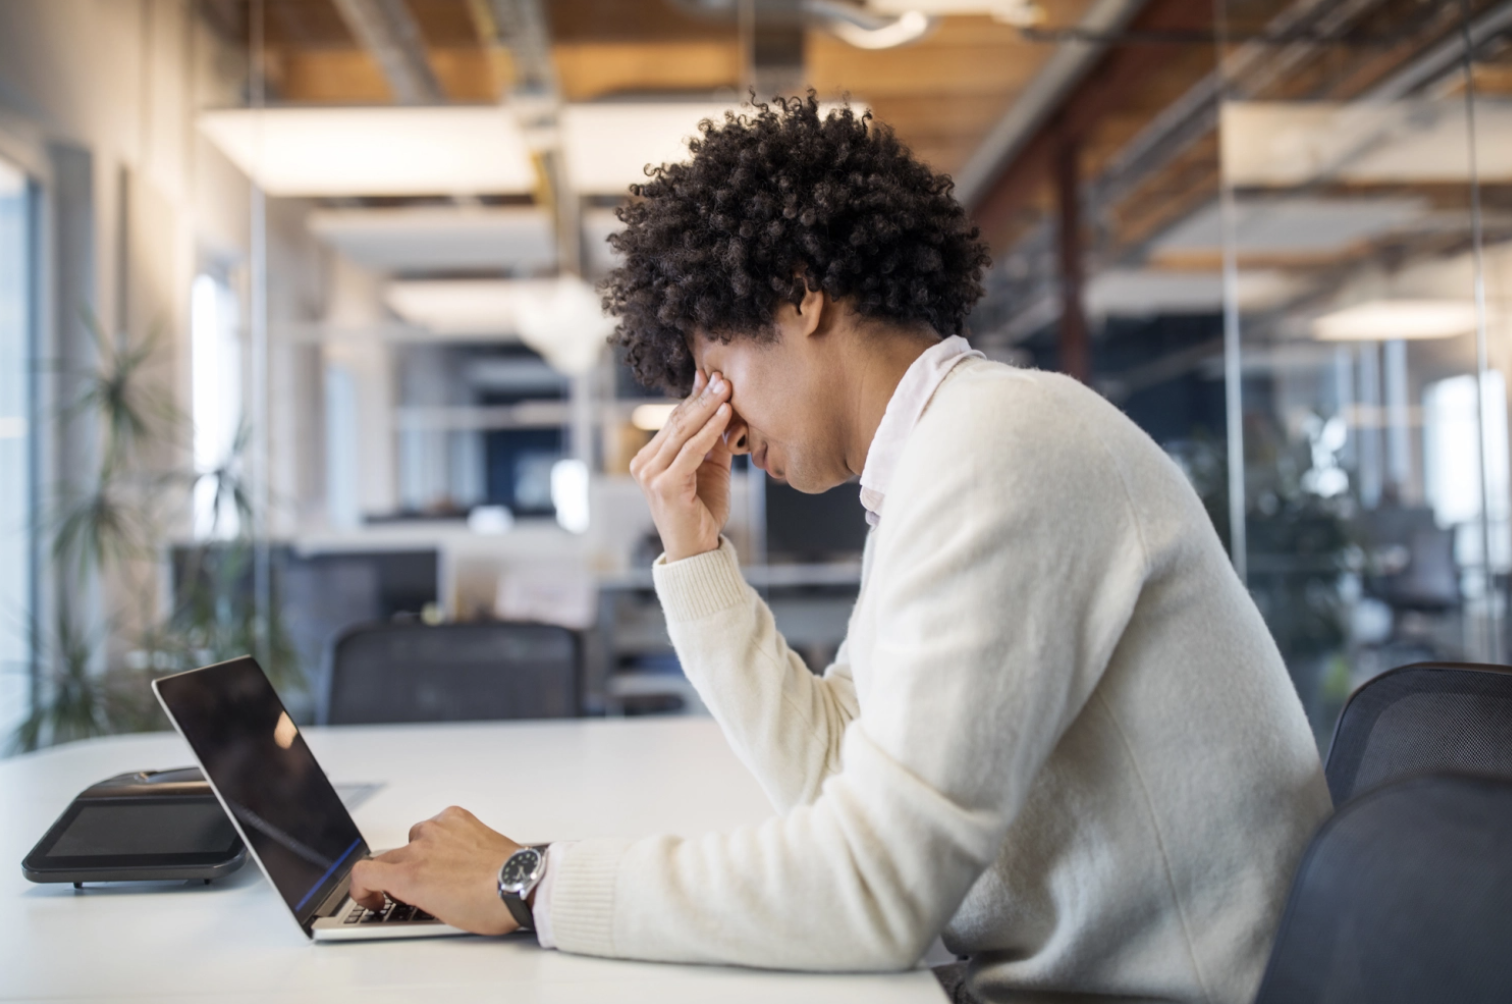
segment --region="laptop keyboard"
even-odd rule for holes
[[[372,924],[434,921],[435,917],[416,907],[386,898],[384,906],[378,910],[372,910],[355,903],[351,905],[343,919],[343,924]]]

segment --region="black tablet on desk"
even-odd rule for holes
[[[246,849],[198,768],[124,774],[91,786],[75,798],[23,861],[24,877],[38,883],[176,880],[210,880],[232,873],[246,861]]]

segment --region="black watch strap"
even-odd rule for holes
[[[515,893],[506,891],[500,895],[504,903],[520,926],[521,931],[535,931],[533,913],[529,904]]]

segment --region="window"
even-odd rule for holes
[[[1509,479],[1505,381],[1500,371],[1488,370],[1482,378],[1478,400],[1475,375],[1458,375],[1429,384],[1424,391],[1424,444],[1426,495],[1439,527],[1456,528],[1456,559],[1462,568],[1481,570],[1488,555],[1494,573],[1504,573],[1512,563],[1512,549],[1508,537]],[[1484,526],[1489,534],[1489,544],[1482,545],[1482,464],[1476,454],[1483,447],[1487,488],[1483,500],[1489,504]],[[1467,593],[1479,595],[1480,574],[1467,580]]]
[[[33,399],[34,347],[32,312],[32,189],[25,175],[5,161],[0,159],[0,749],[29,709],[34,662],[33,629],[36,565],[32,529],[36,500]]]
[[[235,537],[239,530],[239,515],[231,493],[220,489],[239,476],[241,413],[241,348],[237,332],[238,304],[234,294],[224,279],[205,272],[195,278],[191,291],[192,401],[194,430],[193,449],[196,472],[200,477],[194,493],[194,531],[197,539]]]

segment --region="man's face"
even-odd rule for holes
[[[706,374],[721,373],[731,385],[732,418],[725,434],[725,444],[736,454],[750,453],[753,462],[773,477],[803,492],[819,493],[850,479],[839,431],[844,399],[842,381],[823,341],[788,330],[779,321],[776,341],[737,337],[724,344],[696,334],[692,346],[695,363]]]

